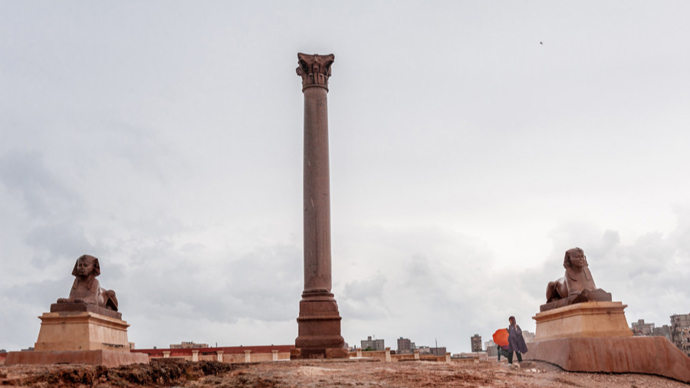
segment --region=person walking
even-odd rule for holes
[[[520,326],[516,324],[515,317],[512,316],[508,318],[510,324],[508,328],[509,337],[508,338],[508,354],[507,356],[509,364],[512,364],[513,358],[513,352],[517,353],[517,358],[518,362],[522,362],[522,354],[528,351]]]

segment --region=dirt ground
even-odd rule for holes
[[[411,387],[570,387],[605,388],[618,387],[633,388],[678,387],[688,388],[686,384],[656,376],[628,374],[617,374],[569,373],[549,364],[537,362],[523,362],[519,367],[490,361],[476,363],[456,361],[450,363],[430,362],[411,362],[389,363],[365,361],[345,361],[333,362],[307,361],[275,362],[247,364],[225,364],[214,362],[187,362],[170,360],[153,361],[150,365],[135,365],[109,369],[102,367],[81,365],[19,366],[0,366],[0,386],[21,387],[214,387],[222,388],[239,387]]]

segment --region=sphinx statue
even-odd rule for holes
[[[77,259],[72,274],[75,279],[68,298],[61,298],[57,300],[57,304],[66,303],[79,303],[95,305],[109,310],[118,311],[118,302],[114,291],[101,288],[99,282],[96,277],[100,275],[100,265],[97,258],[89,255],[83,255]]]
[[[579,303],[590,301],[611,301],[611,294],[596,286],[588,266],[587,260],[583,250],[577,247],[566,251],[563,263],[565,270],[565,276],[554,281],[548,283],[546,291],[547,304],[542,306],[542,312],[547,305],[546,309],[558,307],[570,304]]]

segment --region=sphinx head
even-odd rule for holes
[[[97,258],[89,255],[83,255],[78,258],[73,269],[72,274],[73,276],[82,277],[86,277],[91,276],[95,277],[100,275],[100,267],[99,262]]]
[[[588,265],[584,252],[581,248],[577,247],[568,250],[565,252],[565,256],[563,266],[566,268],[578,269],[580,268],[587,267]]]

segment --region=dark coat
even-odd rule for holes
[[[524,354],[528,351],[521,329],[518,324],[513,327],[512,325],[508,327],[509,336],[508,340],[509,344],[508,347],[508,351],[511,352],[516,351]]]

